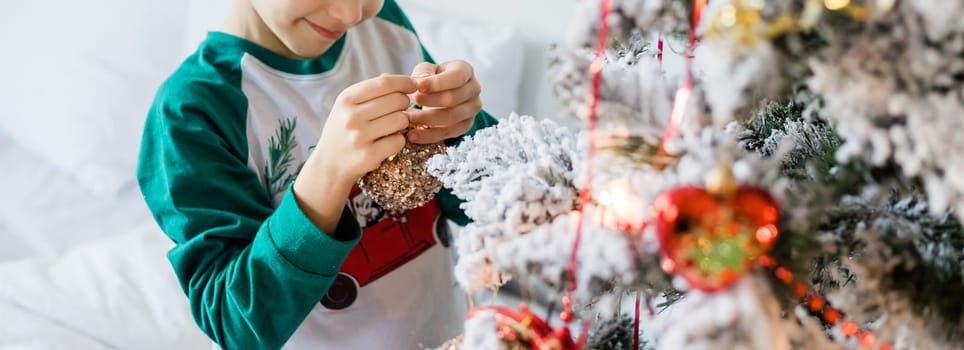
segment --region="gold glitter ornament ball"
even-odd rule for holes
[[[419,207],[430,201],[441,188],[441,182],[430,174],[427,169],[427,162],[432,156],[445,152],[445,146],[441,144],[416,144],[409,142],[400,152],[382,162],[380,166],[360,179],[358,183],[360,188],[386,211],[399,212]]]

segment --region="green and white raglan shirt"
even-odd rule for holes
[[[379,15],[351,29],[320,58],[309,60],[296,60],[277,55],[247,40],[214,31],[160,89],[147,119],[138,169],[138,184],[161,229],[177,244],[168,255],[200,328],[224,349],[296,348],[301,349],[409,349],[436,346],[460,333],[465,314],[465,297],[453,281],[444,217],[465,225],[468,220],[458,208],[459,201],[444,189],[431,203],[405,213],[386,213],[355,187],[335,233],[323,233],[302,213],[289,188],[310,152],[326,152],[321,146],[314,148],[336,96],[348,86],[383,73],[409,74],[417,63],[430,59],[395,1],[387,0]],[[483,111],[476,117],[472,132],[496,123]]]

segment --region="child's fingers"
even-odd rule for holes
[[[392,134],[397,133],[405,129],[409,126],[409,121],[408,116],[403,112],[398,111],[382,116],[372,121],[364,131],[369,134],[369,140],[376,140]]]
[[[429,107],[449,107],[459,105],[479,96],[481,92],[481,86],[473,77],[468,83],[454,89],[435,93],[416,93],[414,96],[415,103],[422,106]]]
[[[449,139],[464,135],[469,130],[470,130],[474,120],[474,118],[470,118],[453,125],[441,127],[436,127],[425,129],[414,129],[407,132],[408,140],[414,143],[424,144],[437,143]]]
[[[398,92],[394,92],[368,101],[358,105],[355,108],[355,115],[360,117],[361,121],[370,121],[393,112],[407,110],[411,105],[411,101],[408,95]]]
[[[416,125],[437,126],[444,126],[457,124],[466,119],[472,119],[478,112],[481,108],[481,101],[477,99],[450,108],[434,109],[411,110],[411,122]]]
[[[392,75],[384,74],[376,78],[369,79],[353,85],[344,90],[341,95],[344,101],[350,104],[360,104],[379,97],[392,93],[397,92],[405,94],[410,94],[416,92],[416,82],[412,77],[405,75]]]
[[[436,71],[437,74],[427,77],[418,80],[418,91],[425,93],[439,92],[454,89],[464,85],[474,77],[474,71],[471,65],[464,61],[451,61],[439,65]]]
[[[422,62],[415,66],[413,70],[412,77],[418,79],[424,78],[435,74],[438,66],[432,63],[428,62]]]
[[[377,161],[372,168],[373,169],[385,159],[396,154],[404,148],[406,141],[405,136],[399,133],[394,133],[376,140],[372,145],[371,152],[372,159]]]

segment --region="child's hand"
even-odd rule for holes
[[[409,126],[408,110],[411,102],[408,95],[416,91],[416,81],[409,76],[399,75],[383,75],[353,85],[341,92],[334,103],[318,142],[317,151],[312,154],[309,162],[319,165],[328,178],[335,181],[339,187],[352,184],[359,178],[378,167],[383,160],[399,152],[405,146],[405,138],[400,132]]]
[[[471,129],[475,116],[481,110],[482,104],[480,97],[481,87],[475,78],[472,66],[464,61],[452,61],[437,65],[425,62],[415,67],[413,74],[418,83],[418,91],[414,96],[415,103],[426,108],[412,111],[412,123],[428,127],[409,131],[407,136],[411,142],[424,144],[433,143],[461,136]]]
[[[410,77],[402,75],[384,75],[352,85],[346,89],[337,97],[318,143],[318,148],[331,156],[334,161],[331,165],[338,168],[339,178],[353,182],[378,167],[383,160],[399,152],[405,146],[405,138],[399,132],[407,128],[410,124],[408,110],[412,102],[408,95],[416,91],[416,81]]]
[[[311,220],[325,232],[333,232],[341,214],[345,201],[354,183],[368,172],[377,168],[383,160],[399,152],[406,144],[405,138],[400,132],[408,127],[410,118],[407,111],[411,104],[409,96],[417,90],[416,82],[411,76],[397,75],[384,75],[349,86],[336,98],[321,135],[316,150],[312,153],[294,184],[294,191],[299,204]]]

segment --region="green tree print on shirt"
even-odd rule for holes
[[[296,127],[296,118],[280,119],[279,126],[274,135],[269,138],[269,162],[265,165],[263,175],[264,173],[266,187],[272,197],[285,191],[287,187],[295,178],[300,171],[300,167],[296,171],[289,173],[289,168],[294,161],[294,156],[292,153],[298,145],[297,141],[294,136],[294,131]]]

